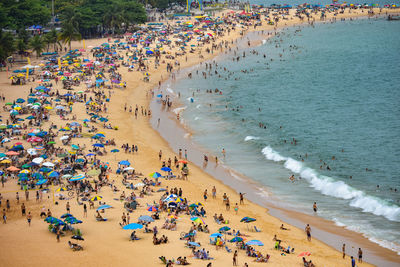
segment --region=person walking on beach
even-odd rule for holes
[[[310,241],[311,241],[311,228],[308,223],[306,227],[305,226],[305,231],[307,235],[307,240]]]
[[[31,222],[32,218],[31,212],[28,212],[27,219],[27,220],[29,227],[31,226]]]
[[[351,267],[355,267],[356,265],[355,258],[354,260],[353,256],[351,256]]]
[[[234,209],[237,216],[238,212],[238,208],[239,210],[238,203],[236,203]]]
[[[207,201],[208,196],[207,193],[207,188],[204,192],[203,197],[205,202],[206,201]]]
[[[344,243],[342,247],[343,259],[345,259],[345,254],[346,256],[345,251],[345,245]]]
[[[238,253],[236,249],[233,256],[233,266],[237,266],[238,264],[237,263],[237,259]]]
[[[363,252],[362,252],[361,248],[359,248],[358,253],[358,262],[361,263],[362,263],[362,256]]]
[[[26,212],[26,208],[23,202],[21,205],[21,210],[22,216],[25,216]]]
[[[66,204],[66,210],[69,214],[70,212],[70,205],[68,201]]]
[[[216,197],[216,190],[215,186],[213,186],[212,193],[212,198],[215,199]]]
[[[87,217],[87,207],[86,203],[83,205],[84,215],[82,216]]]
[[[3,224],[6,224],[7,222],[6,210],[4,208],[3,210]]]

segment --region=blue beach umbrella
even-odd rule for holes
[[[164,171],[168,172],[172,170],[171,168],[167,167],[162,167],[161,170]]]
[[[96,143],[91,146],[98,147],[102,147],[103,149],[104,145],[100,143]]]
[[[125,160],[121,161],[118,163],[121,165],[130,166],[131,165],[129,161]]]
[[[41,185],[47,182],[47,179],[43,179],[39,180],[36,184],[37,185]]]
[[[218,233],[214,233],[210,235],[211,238],[222,237],[222,234]]]
[[[251,240],[247,242],[246,245],[252,245],[263,246],[264,245],[261,241],[257,240]]]
[[[143,225],[142,224],[132,223],[127,225],[126,225],[122,228],[125,230],[129,230],[142,229],[143,227]]]
[[[231,228],[227,226],[225,226],[221,227],[218,231],[223,232],[229,231]]]
[[[97,211],[111,208],[113,207],[109,205],[103,205],[96,209]]]
[[[138,220],[146,222],[154,222],[154,219],[151,217],[147,215],[143,215],[139,217]]]
[[[196,247],[200,247],[200,244],[196,242],[188,242],[188,244]]]

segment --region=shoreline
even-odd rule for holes
[[[64,266],[67,259],[70,266],[104,266],[133,264],[135,266],[148,265],[152,266],[161,265],[158,257],[164,255],[169,259],[184,255],[190,257],[190,250],[183,248],[184,242],[179,240],[179,234],[191,227],[191,220],[185,216],[179,216],[177,231],[162,230],[162,234],[166,234],[172,242],[166,245],[154,246],[151,242],[151,235],[137,232],[142,241],[128,242],[128,231],[122,231],[118,224],[123,208],[123,203],[117,199],[119,193],[114,192],[108,187],[100,189],[103,200],[115,207],[106,211],[108,222],[95,222],[94,211],[89,210],[88,218],[82,218],[82,208],[74,201],[70,203],[73,214],[85,221],[79,227],[85,235],[85,241],[81,243],[86,247],[83,252],[73,252],[63,243],[56,243],[54,235],[50,234],[47,229],[48,225],[37,217],[42,205],[50,207],[55,217],[65,213],[65,199],[55,206],[50,196],[39,204],[32,203],[30,209],[34,214],[32,226],[28,228],[24,218],[19,217],[19,208],[11,211],[9,224],[2,226],[0,240],[3,245],[0,251],[0,257],[6,266],[43,266],[43,256],[46,251],[46,262],[51,262],[53,266]],[[212,232],[221,227],[212,221],[212,213],[223,213],[230,221],[229,226],[250,235],[249,239],[260,239],[267,243],[259,250],[271,254],[269,262],[274,266],[300,266],[301,258],[296,257],[300,251],[312,251],[311,260],[319,266],[349,266],[349,257],[342,261],[341,253],[319,240],[307,241],[303,230],[289,225],[292,231],[279,231],[281,220],[266,213],[264,207],[248,201],[247,195],[236,216],[233,211],[226,211],[221,198],[222,192],[226,192],[232,199],[233,204],[238,199],[237,192],[195,165],[190,165],[189,181],[179,180],[162,180],[162,187],[182,187],[187,198],[192,201],[202,201],[202,190],[207,189],[211,192],[211,186],[216,184],[218,192],[215,200],[209,199],[205,204],[209,216],[205,218]],[[158,81],[165,80],[167,75],[163,64],[158,70],[150,69],[151,82],[143,82],[143,73],[138,71],[130,72],[124,67],[119,70],[129,86],[125,89],[115,89],[107,115],[112,123],[119,127],[118,131],[101,128],[101,124],[96,125],[110,138],[116,139],[118,149],[122,142],[139,145],[139,153],[127,154],[122,152],[115,155],[110,154],[100,159],[109,162],[114,171],[119,160],[129,159],[137,171],[144,173],[154,172],[159,164],[158,151],[163,150],[163,160],[176,155],[168,142],[156,131],[152,127],[148,117],[139,116],[136,120],[132,113],[124,112],[124,102],[149,108],[151,99],[148,92],[156,87]],[[209,234],[199,233],[199,240],[214,258],[215,266],[227,266],[231,264],[232,254],[219,250],[208,244]],[[10,90],[9,80],[3,79],[6,73],[0,73],[2,86],[1,90],[7,97],[6,101],[28,92],[33,83]],[[281,256],[279,251],[273,249],[272,237],[276,233],[286,246],[296,247],[296,255]],[[132,214],[131,222],[135,222],[139,215],[149,214],[145,205],[159,200],[161,193],[154,193],[144,199],[138,199],[143,206]],[[255,225],[263,230],[260,234],[250,231],[248,227],[238,221],[244,216],[251,216],[258,219]],[[203,60],[193,54],[186,63],[181,56],[182,67],[195,66],[198,62],[214,58],[213,54]],[[83,103],[75,103],[73,114],[82,119],[87,117]],[[19,188],[8,183],[3,192],[8,192],[14,209],[15,206],[14,193]],[[251,266],[259,266],[240,250],[239,255],[239,266],[248,261]],[[121,186],[121,177],[112,172],[109,177],[116,185]],[[188,258],[192,266],[204,266],[207,262]],[[86,146],[93,145],[88,138],[81,138],[74,141]],[[52,119],[58,126],[65,125],[65,121],[60,120],[56,115],[52,115]],[[106,39],[91,40],[90,44],[99,44]],[[222,39],[238,37],[236,30],[231,36],[226,36]],[[82,44],[74,43],[73,48],[80,48]],[[162,220],[151,225],[155,224],[161,228]],[[349,251],[348,255],[356,255],[356,251]],[[360,266],[371,266],[366,262]],[[162,219],[168,214],[162,213]],[[370,257],[367,252],[366,259]],[[232,244],[227,244],[233,249]],[[3,111],[2,115],[8,114]]]
[[[174,105],[168,109],[163,109],[157,100],[152,100],[150,106],[153,113],[151,120],[151,124],[154,130],[158,132],[162,138],[166,140],[175,153],[178,153],[178,148],[188,148],[191,153],[189,160],[216,179],[238,192],[247,192],[246,198],[256,204],[264,207],[268,209],[267,213],[291,225],[300,228],[307,223],[307,221],[313,220],[313,222],[317,238],[339,252],[343,243],[352,243],[352,247],[363,247],[366,253],[373,256],[368,258],[368,262],[380,266],[397,266],[399,259],[399,254],[391,249],[382,246],[378,243],[372,241],[362,233],[353,231],[341,226],[336,225],[335,222],[317,216],[295,211],[283,205],[277,205],[279,198],[270,195],[271,193],[268,187],[259,183],[227,166],[223,162],[217,165],[213,161],[209,162],[207,167],[202,166],[203,159],[202,156],[206,154],[214,158],[213,154],[201,145],[193,142],[191,138],[193,131],[185,122],[179,122],[176,118],[175,110],[183,109],[185,99],[179,99],[174,90]],[[251,42],[251,47],[259,46],[263,40],[274,37],[274,35],[268,37],[261,34],[261,31],[250,31],[243,36],[238,38],[238,47],[241,41],[243,46],[239,48],[238,52],[248,47],[244,43],[249,39]],[[162,91],[168,93],[165,88],[186,78],[188,73],[200,67],[202,63],[197,63],[180,70],[175,80],[169,79],[162,82],[160,90],[154,89],[157,92]],[[373,19],[381,19],[386,15],[374,16],[372,17],[364,14],[364,16],[348,17],[354,19],[362,19],[366,20]],[[313,27],[305,23],[301,23],[279,28],[275,31],[278,33],[286,28],[300,26],[306,26]],[[227,55],[221,52],[221,53],[203,62],[217,61]],[[156,115],[163,121],[162,126],[167,120],[167,126],[159,127],[155,119]],[[316,21],[315,24],[330,24],[330,21]],[[253,196],[249,197],[250,193],[257,193]],[[272,197],[272,201],[264,199]],[[337,21],[333,23],[339,23],[342,21]],[[183,143],[178,140],[185,140]]]

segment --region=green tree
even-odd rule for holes
[[[77,40],[81,40],[81,35],[77,29],[70,23],[67,23],[63,25],[62,30],[58,38],[59,38],[60,42],[61,40],[64,44],[68,44],[70,51],[71,49],[71,42]]]
[[[4,62],[6,58],[10,56],[15,50],[15,45],[14,38],[12,34],[8,32],[4,32],[0,30],[0,62]]]
[[[45,46],[45,44],[43,38],[39,35],[35,35],[30,39],[29,44],[33,51],[35,51],[36,55],[36,57],[39,57],[41,54]]]
[[[28,47],[27,43],[22,39],[17,39],[16,42],[16,47],[19,55],[22,57],[25,51]]]

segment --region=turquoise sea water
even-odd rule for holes
[[[400,253],[400,178],[398,172],[400,161],[400,24],[382,19],[374,20],[363,19],[359,20],[293,28],[285,31],[255,48],[248,48],[236,54],[241,56],[239,61],[232,62],[232,54],[223,56],[210,72],[203,66],[193,72],[193,79],[182,79],[171,88],[175,92],[180,92],[185,110],[181,115],[186,125],[194,131],[192,138],[216,156],[228,166],[269,188],[272,193],[282,201],[281,205],[311,214],[313,201],[318,202],[318,215],[346,228],[362,233],[371,240]],[[206,93],[206,89],[220,89],[224,94]],[[296,179],[293,184],[288,178],[293,174]],[[226,158],[221,153],[222,147],[227,150]],[[203,79],[202,72],[207,72],[207,79]],[[260,122],[265,125],[266,129],[258,127]]]

